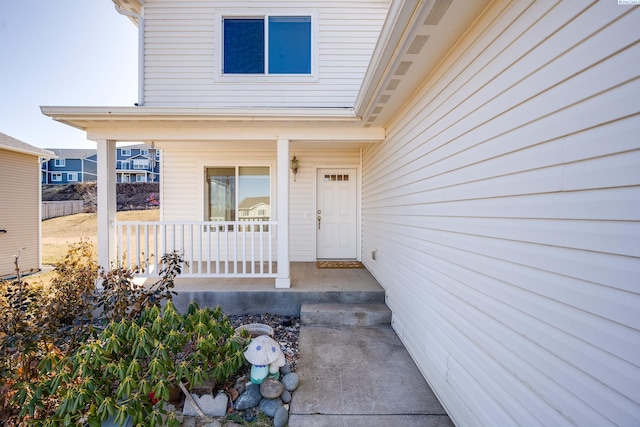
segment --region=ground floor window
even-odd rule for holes
[[[270,217],[270,171],[268,166],[241,166],[237,167],[211,167],[206,169],[206,206],[205,219],[209,221],[268,221]]]

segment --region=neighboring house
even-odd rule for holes
[[[116,179],[118,183],[137,182],[147,182],[151,183],[155,182],[159,182],[160,163],[159,161],[160,155],[159,151],[150,145],[146,144],[137,144],[139,145],[121,147],[116,149]]]
[[[42,164],[42,184],[71,184],[83,182],[95,182],[97,178],[97,153],[95,149],[66,149],[46,148],[55,154],[56,158],[50,159]]]
[[[70,184],[82,182],[95,182],[97,178],[97,150],[69,149],[62,149],[49,148],[57,157],[42,164],[42,184]],[[131,146],[124,146],[116,149],[116,182],[120,183],[133,182],[159,182],[160,158],[159,150],[148,144],[139,144]]]
[[[552,425],[637,425],[640,419],[640,73],[640,9],[611,1],[407,0],[281,1],[232,1],[120,0],[114,1],[140,28],[139,102],[136,107],[41,107],[45,115],[84,130],[98,145],[99,261],[104,267],[119,257],[123,228],[114,229],[116,160],[113,156],[116,141],[147,141],[163,150],[160,233],[152,235],[167,249],[178,248],[194,261],[236,260],[246,241],[271,243],[277,269],[259,272],[275,278],[276,287],[290,287],[289,262],[337,258],[360,259],[383,286],[393,315],[393,326],[455,423],[461,426]],[[259,227],[241,227],[236,212],[246,197],[268,197],[270,218]],[[228,271],[184,269],[185,275],[228,275]],[[299,167],[289,168],[294,154]],[[258,40],[251,46],[244,36]]]
[[[16,275],[15,258],[19,256],[18,263],[21,274],[41,270],[41,208],[40,165],[41,159],[47,159],[55,155],[51,152],[35,147],[0,132],[0,277],[11,277]]]

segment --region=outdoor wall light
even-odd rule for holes
[[[298,172],[299,166],[299,162],[295,155],[294,153],[294,155],[290,161],[290,166],[291,170],[293,173],[294,177],[294,181],[296,180],[296,176]]]

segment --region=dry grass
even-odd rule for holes
[[[42,260],[43,264],[53,264],[60,260],[66,253],[70,244],[80,241],[82,239],[87,240],[93,243],[95,248],[97,237],[97,215],[94,213],[82,213],[74,215],[49,219],[42,222]],[[116,217],[118,221],[159,221],[159,210],[141,210],[139,211],[128,211],[118,212]]]

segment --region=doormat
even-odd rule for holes
[[[357,261],[317,261],[317,267],[322,269],[323,268],[364,268],[364,266],[361,262]]]

